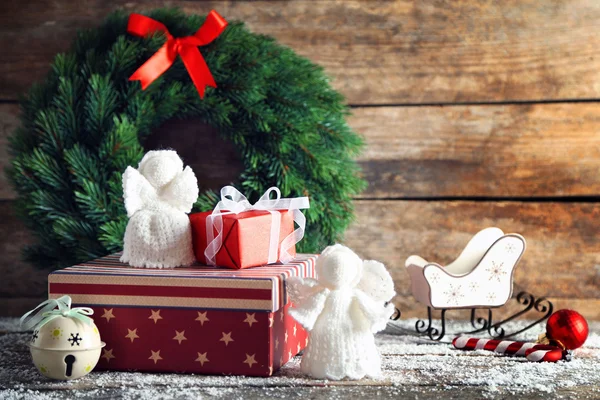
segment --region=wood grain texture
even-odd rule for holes
[[[484,227],[496,225],[507,232],[518,232],[526,237],[528,248],[514,275],[514,291],[527,290],[538,296],[545,296],[559,300],[562,307],[578,308],[587,318],[600,320],[600,253],[596,237],[600,227],[600,209],[593,203],[550,203],[445,201],[437,202],[415,201],[372,201],[361,200],[356,202],[357,220],[347,233],[345,243],[356,250],[364,258],[381,260],[390,269],[394,278],[398,295],[394,300],[407,316],[423,316],[425,308],[413,300],[404,262],[410,254],[418,254],[429,260],[445,264],[457,257],[472,235]],[[43,296],[47,273],[32,268],[19,261],[19,248],[28,241],[28,235],[18,220],[14,218],[8,201],[0,202],[0,248],[5,256],[0,297],[32,297]],[[499,310],[502,316],[513,309]]]
[[[356,108],[349,121],[351,126],[365,137],[367,146],[359,159],[370,187],[361,196],[382,198],[465,196],[490,197],[571,196],[599,195],[600,188],[600,104],[596,103],[425,107],[390,107]]]
[[[38,298],[46,295],[48,271],[36,268],[22,260],[22,247],[32,242],[30,232],[26,229],[21,220],[16,217],[11,201],[0,201],[0,283],[0,303],[4,304],[1,308],[10,307],[5,303],[6,299],[21,297],[30,298]],[[1,315],[5,315],[4,310],[0,310]]]
[[[5,172],[6,168],[10,165],[10,161],[8,147],[9,137],[13,135],[15,130],[19,125],[19,107],[15,104],[0,104],[0,201],[4,199],[12,199],[16,197],[16,195],[10,184]]]
[[[42,78],[55,54],[67,50],[76,30],[98,25],[107,14],[118,7],[131,11],[168,5],[181,7],[186,13],[205,13],[213,7],[227,18],[245,20],[252,31],[271,35],[324,67],[334,77],[334,86],[343,93],[351,104],[380,104],[482,102],[552,99],[583,99],[600,97],[600,61],[596,54],[600,44],[600,3],[592,0],[575,0],[567,2],[552,0],[537,0],[493,2],[451,1],[349,1],[341,0],[319,1],[310,0],[276,1],[170,1],[88,0],[82,1],[60,0],[32,0],[25,2],[2,2],[0,15],[0,99],[13,99],[27,89],[32,82]]]
[[[356,201],[357,220],[347,232],[345,243],[356,250],[363,258],[381,260],[390,269],[396,285],[397,303],[408,310],[415,308],[410,289],[410,281],[404,265],[406,258],[413,254],[444,265],[454,260],[474,234],[485,227],[498,226],[506,232],[521,233],[527,239],[527,249],[514,274],[514,291],[527,290],[537,296],[571,299],[597,299],[600,292],[600,249],[597,244],[597,235],[600,228],[600,207],[591,203],[479,202],[466,201],[446,202],[404,201]],[[592,308],[585,311],[591,317],[598,318],[600,313]]]
[[[364,136],[367,146],[359,161],[369,185],[362,198],[425,198],[466,196],[501,197],[596,196],[600,194],[600,103],[558,104],[453,106],[443,107],[363,107],[355,109],[349,123],[360,134]],[[244,169],[232,145],[219,140],[217,134],[197,120],[173,120],[161,127],[144,145],[149,149],[173,147],[193,166],[202,187],[218,188],[235,180]],[[0,104],[0,168],[4,169],[9,163],[6,144],[18,123],[18,106],[11,104]],[[15,196],[3,173],[0,177],[0,199],[11,199]],[[197,158],[197,150],[215,145],[218,150]]]

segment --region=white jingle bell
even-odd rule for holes
[[[99,331],[89,316],[94,312],[88,308],[70,308],[71,300],[69,296],[64,296],[56,300],[52,299],[45,302],[22,317],[22,325],[25,329],[34,327],[34,332],[29,345],[34,365],[45,376],[53,379],[64,380],[76,379],[85,375],[94,369],[100,357],[101,349],[106,344],[101,341]],[[42,306],[45,306],[32,318],[24,323],[25,319]],[[58,310],[53,309],[58,306]]]

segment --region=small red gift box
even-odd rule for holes
[[[133,268],[119,262],[120,254],[116,254],[54,272],[49,275],[49,296],[54,299],[69,293],[75,306],[92,307],[94,320],[105,343],[97,369],[263,376],[269,376],[307,345],[307,333],[288,313],[289,303],[284,282],[290,276],[313,277],[316,256],[306,255],[286,264],[235,271],[228,269],[197,265],[188,268],[166,269],[145,269]]]
[[[306,219],[300,210],[309,208],[308,197],[282,198],[279,189],[275,187],[270,187],[255,204],[250,204],[246,197],[232,186],[226,186],[221,189],[221,199],[212,212],[191,214],[190,218],[195,256],[198,261],[210,265],[216,265],[239,269],[275,263],[279,261],[286,263],[295,256],[295,244],[301,240],[304,234]],[[294,223],[298,223],[298,228],[294,231]],[[269,198],[273,192],[276,198]]]
[[[268,261],[270,242],[270,233],[273,216],[268,211],[248,211],[238,214],[227,214],[222,216],[223,228],[223,239],[222,244],[216,255],[216,265],[237,269],[266,265]],[[190,214],[194,252],[197,260],[201,263],[209,263],[204,254],[208,244],[206,225],[211,212]],[[286,211],[279,211],[280,219],[280,231],[277,245],[278,249],[285,238],[294,231],[294,222],[291,214]],[[295,256],[295,245],[287,251],[291,256]],[[280,250],[277,251],[277,260],[280,256]]]

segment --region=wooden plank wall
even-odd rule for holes
[[[93,26],[116,7],[132,11],[167,5],[179,6],[188,13],[205,13],[213,7],[228,19],[243,19],[253,31],[271,35],[326,68],[353,109],[350,124],[365,137],[368,147],[359,160],[370,187],[356,200],[357,220],[347,234],[346,242],[365,257],[382,260],[393,270],[398,294],[396,300],[406,316],[423,316],[423,308],[412,299],[403,261],[412,253],[444,263],[456,256],[474,232],[491,225],[522,234],[529,240],[527,253],[516,271],[515,286],[552,299],[558,307],[576,308],[589,318],[600,320],[600,217],[596,201],[600,192],[600,73],[600,3],[594,0],[452,1],[344,1],[338,0],[232,1],[31,0],[27,2],[3,2],[0,9],[0,166],[7,165],[6,138],[17,125],[17,99],[33,81],[43,78],[55,53],[66,50],[77,29]],[[3,255],[0,315],[17,315],[38,301],[45,291],[45,275],[18,260],[19,248],[29,237],[10,207],[15,196],[2,175],[0,179],[0,249]]]

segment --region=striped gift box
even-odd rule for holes
[[[66,294],[72,297],[73,303],[95,305],[116,305],[239,310],[276,311],[288,302],[285,286],[285,279],[292,276],[314,277],[316,255],[300,255],[293,261],[286,264],[275,264],[243,270],[236,270],[199,265],[186,268],[164,269],[148,269],[132,268],[118,261],[121,253],[118,253],[53,272],[49,276],[49,292],[51,298],[57,298]]]
[[[305,347],[308,334],[288,315],[289,301],[284,283],[290,276],[315,277],[315,255],[298,255],[293,262],[239,270],[198,265],[187,268],[165,269],[138,269],[119,262],[120,253],[108,256],[53,272],[49,276],[49,296],[54,299],[64,295],[72,296],[74,306],[91,307],[103,341],[107,343],[97,368],[111,370],[129,370],[163,372],[186,372],[206,374],[225,374],[269,376]]]

